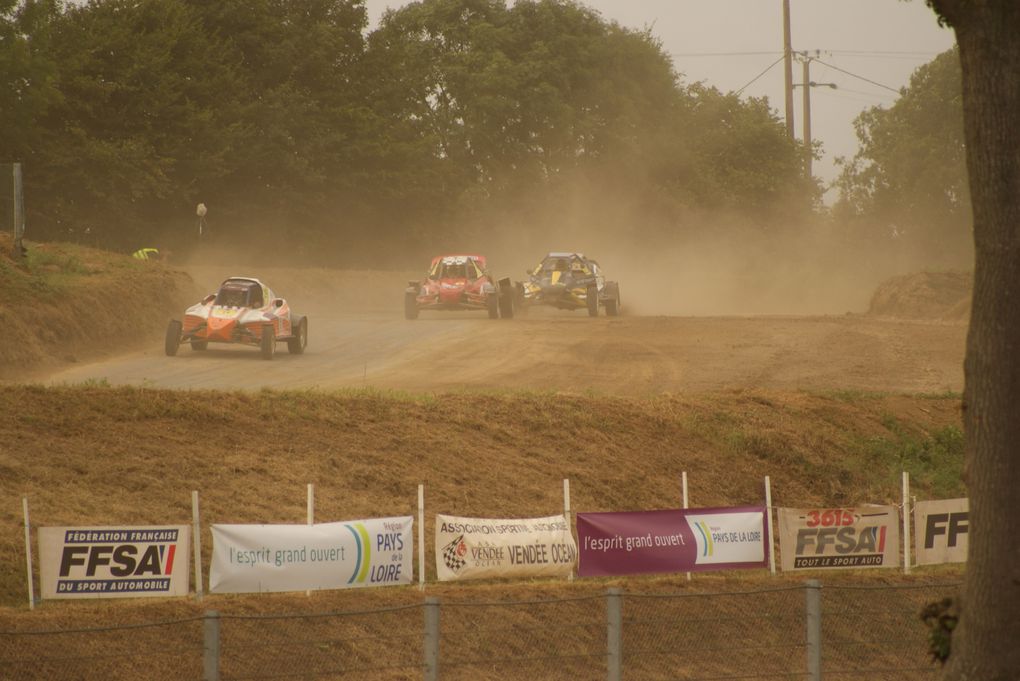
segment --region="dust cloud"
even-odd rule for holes
[[[608,280],[619,282],[623,314],[649,316],[837,315],[866,312],[877,287],[889,277],[919,271],[934,266],[906,249],[876,247],[842,232],[822,217],[809,215],[784,223],[781,229],[753,224],[745,217],[649,207],[634,195],[613,196],[586,189],[564,192],[563,200],[520,200],[521,209],[461,218],[456,229],[420,229],[427,220],[409,215],[407,235],[380,241],[380,230],[360,243],[349,240],[340,248],[321,247],[312,257],[301,249],[213,241],[174,255],[168,265],[186,270],[202,290],[214,291],[227,276],[257,276],[304,313],[398,311],[407,281],[420,279],[431,256],[452,252],[485,254],[494,276],[519,281],[550,251],[580,251],[599,262]],[[357,263],[343,269],[310,264]],[[390,234],[402,234],[391,225]]]

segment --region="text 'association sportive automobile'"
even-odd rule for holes
[[[433,258],[423,280],[408,282],[404,298],[405,318],[416,319],[422,310],[487,310],[489,318],[511,318],[513,314],[513,289],[509,279],[495,280],[488,270],[485,257],[480,255],[446,255]]]
[[[524,312],[531,305],[544,305],[566,310],[587,309],[589,316],[598,316],[599,306],[604,307],[607,316],[617,316],[621,308],[619,283],[605,280],[598,262],[577,252],[549,252],[533,270],[527,271],[528,280],[516,284],[516,308]]]
[[[264,359],[273,359],[277,342],[285,341],[291,354],[303,354],[307,344],[308,322],[305,316],[293,316],[287,301],[278,297],[258,279],[246,277],[230,277],[221,284],[217,293],[211,294],[185,311],[183,321],[171,320],[166,331],[165,350],[168,356],[175,356],[180,345],[188,343],[194,351],[205,351],[210,343],[228,343],[258,346]]]

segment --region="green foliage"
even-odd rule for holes
[[[569,0],[422,0],[386,13],[379,28],[369,34],[363,0],[92,0],[82,3],[2,1],[0,17],[0,74],[13,102],[3,144],[25,163],[30,238],[74,240],[131,251],[143,244],[179,248],[158,238],[177,239],[200,200],[210,207],[209,230],[234,243],[239,235],[271,234],[310,258],[327,258],[331,246],[380,252],[458,242],[488,224],[519,224],[536,235],[564,219],[565,205],[586,204],[586,219],[602,220],[612,205],[628,206],[645,238],[688,228],[675,215],[685,209],[725,209],[767,228],[810,213],[819,191],[801,178],[801,153],[764,100],[743,100],[702,85],[685,85],[650,32],[628,30]]]
[[[917,70],[895,104],[891,108],[874,107],[863,112],[854,122],[861,149],[852,160],[841,159],[842,172],[836,184],[842,194],[833,212],[839,219],[887,247],[900,243],[940,256],[942,262],[955,263],[970,254],[970,196],[965,162],[960,63],[955,47]]]
[[[959,613],[958,602],[952,598],[945,599],[927,604],[922,610],[920,617],[929,630],[928,636],[929,654],[933,660],[944,666],[951,653],[952,636],[959,621]]]
[[[41,0],[22,2],[15,0],[1,0],[0,5],[0,96],[3,123],[0,127],[0,147],[5,157],[2,161],[19,161],[27,158],[46,133],[37,122],[62,100],[57,84],[59,65],[50,51],[53,24],[59,15],[59,3],[55,0]]]
[[[965,495],[963,482],[964,438],[962,430],[956,426],[949,426],[921,435],[909,431],[895,418],[886,415],[882,422],[890,435],[869,437],[856,443],[856,447],[862,454],[861,461],[880,470],[884,468],[889,479],[896,480],[904,470],[910,474],[912,486],[925,492],[933,498],[953,498]]]
[[[47,251],[31,249],[26,256],[27,269],[35,276],[44,276],[48,274],[75,275],[82,275],[89,274],[88,270],[77,256],[57,251]]]

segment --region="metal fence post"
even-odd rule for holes
[[[440,620],[440,610],[439,599],[434,597],[425,598],[424,616],[425,620],[424,645],[424,662],[425,672],[424,677],[425,681],[438,681],[439,677]]]
[[[203,681],[219,681],[220,639],[220,620],[218,611],[206,611],[203,621],[204,641],[203,670]]]
[[[817,580],[813,579],[806,582],[806,639],[808,680],[813,681],[821,681],[822,675],[822,653],[821,646],[822,638],[821,621],[822,617],[821,608],[821,583]]]
[[[607,681],[620,681],[622,676],[622,591],[618,588],[608,588],[606,593],[607,613]]]

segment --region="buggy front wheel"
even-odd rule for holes
[[[176,356],[180,343],[182,332],[182,323],[177,320],[171,320],[168,325],[165,336],[165,354],[168,356]]]
[[[263,359],[272,360],[274,356],[276,343],[275,332],[274,328],[270,325],[263,326],[260,342],[261,355]]]

